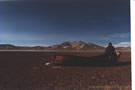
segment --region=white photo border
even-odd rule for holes
[[[135,58],[135,54],[134,56],[135,52],[135,0],[130,0],[130,16],[131,20],[130,18],[131,22],[131,71],[132,75],[131,73],[132,77],[131,80],[132,78],[132,90],[135,90],[135,70],[134,72],[135,68],[135,60],[134,62]]]

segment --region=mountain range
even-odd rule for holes
[[[27,46],[17,46],[9,44],[0,44],[0,50],[103,50],[106,48],[92,43],[88,43],[81,41],[78,42],[76,41],[73,42],[64,42],[60,44],[56,45],[48,46],[47,47],[43,46],[35,46],[31,47]],[[115,49],[124,50],[130,50],[130,47],[118,47]]]

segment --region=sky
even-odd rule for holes
[[[10,44],[22,46],[39,46],[37,45],[46,46],[53,45],[68,41],[81,41],[94,43],[99,45],[104,46],[110,42],[111,42],[116,46],[130,46],[130,0],[0,0],[0,44]]]

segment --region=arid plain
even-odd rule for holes
[[[33,52],[29,52],[25,51],[21,52],[16,51],[12,52],[5,51],[1,51],[0,54],[0,88],[4,88],[11,89],[9,88],[16,89],[18,88],[23,89],[31,89],[29,88],[38,89],[51,89],[62,90],[66,88],[90,89],[93,88],[93,89],[98,88],[114,88],[115,90],[119,90],[119,88],[121,88],[125,90],[131,90],[130,85],[131,87],[131,53],[129,52],[122,52],[121,56],[118,61],[118,65],[109,65],[99,64],[101,63],[103,58],[100,55],[104,54],[104,52]],[[53,63],[55,59],[55,55],[68,55],[80,58],[83,58],[77,62],[77,60],[66,62],[70,64],[64,65],[56,65]],[[91,64],[91,61],[87,65],[83,63],[85,59],[88,58],[92,58],[88,60],[93,60],[92,59],[93,55],[95,59],[96,57],[96,64]],[[50,63],[47,66],[46,63]],[[75,64],[79,62],[80,64]],[[73,66],[71,63],[73,63],[74,62]]]

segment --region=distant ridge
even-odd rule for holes
[[[12,49],[16,48],[16,46],[9,44],[0,44],[0,49]]]
[[[122,50],[131,50],[131,47],[118,47],[115,49]]]

